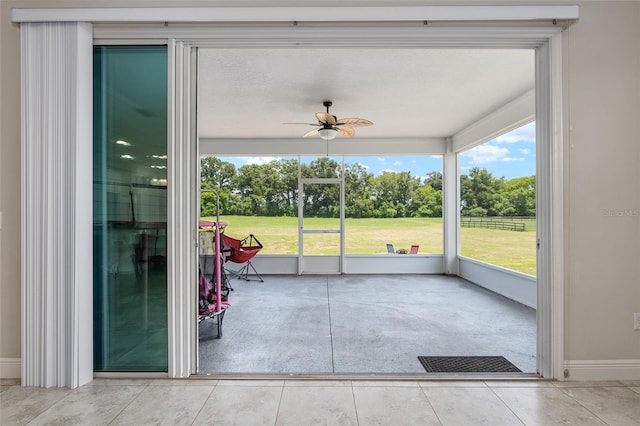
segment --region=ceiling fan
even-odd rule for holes
[[[353,137],[355,133],[354,127],[360,127],[374,125],[371,121],[360,118],[343,118],[339,119],[330,113],[329,109],[332,105],[332,101],[324,101],[323,104],[326,108],[326,112],[319,112],[314,115],[318,119],[318,124],[304,123],[285,123],[288,124],[307,124],[313,126],[317,126],[317,128],[309,131],[304,134],[303,137],[307,137],[314,136],[318,134],[322,139],[329,140],[333,139],[337,136],[349,137]]]

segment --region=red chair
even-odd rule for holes
[[[225,262],[231,262],[240,264],[244,264],[239,271],[228,271],[232,274],[247,281],[252,281],[249,276],[249,269],[251,269],[258,278],[256,281],[264,282],[262,278],[250,261],[263,247],[259,240],[252,234],[241,240],[235,239],[223,233],[223,253],[226,254]]]

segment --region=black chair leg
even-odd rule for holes
[[[264,282],[264,281],[261,276],[257,271],[254,266],[253,266],[251,262],[248,262],[247,273],[248,271],[248,267],[250,267],[253,271],[254,273],[258,278],[260,282]]]
[[[249,260],[238,272],[238,274],[239,278],[243,278],[246,281],[257,281],[264,282],[264,281],[261,276],[257,271],[250,261]],[[253,279],[249,278],[249,269],[250,267],[253,272],[253,274],[257,276],[258,279]]]

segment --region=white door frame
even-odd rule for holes
[[[541,6],[436,6],[414,7],[343,7],[340,13],[330,7],[184,8],[123,8],[13,9],[13,22],[116,22],[124,25],[93,26],[94,39],[98,44],[101,39],[125,43],[168,43],[172,51],[169,116],[170,123],[168,168],[170,175],[169,191],[173,203],[183,190],[191,197],[193,165],[197,163],[197,149],[191,149],[197,138],[195,119],[192,113],[192,100],[185,92],[192,93],[189,68],[192,61],[184,53],[200,46],[263,47],[305,45],[323,47],[461,47],[536,48],[537,143],[543,146],[538,153],[538,194],[540,251],[538,265],[539,320],[538,325],[538,364],[541,377],[562,379],[563,359],[564,223],[563,186],[564,160],[563,154],[564,140],[562,41],[561,28],[549,24],[578,18],[578,6],[545,5]],[[170,259],[169,304],[169,377],[186,377],[195,372],[194,355],[193,308],[182,308],[195,300],[195,286],[187,285],[194,278],[195,246],[195,219],[190,226],[177,223],[180,218],[194,218],[195,201],[184,211],[178,211],[172,205],[169,223],[169,245],[187,256]],[[53,260],[53,253],[40,259],[33,254],[40,241],[36,233],[24,230],[21,260],[37,267]],[[42,74],[48,72],[46,67],[32,75],[22,70],[23,87],[35,85]],[[435,27],[396,25],[408,21],[417,22],[450,21],[467,22],[462,25],[441,23]],[[23,129],[40,129],[44,124],[36,118],[23,116]],[[44,360],[36,365],[23,366],[23,375],[38,374],[49,361]],[[89,292],[78,298],[71,294],[69,302],[75,305],[91,304],[93,295]],[[78,323],[90,322],[93,318],[79,316],[57,327],[76,328]],[[87,362],[91,355],[89,350],[69,346],[74,356]],[[40,170],[22,169],[22,180],[42,178]],[[262,25],[261,22],[297,22],[316,21],[314,25]],[[222,26],[179,26],[178,22],[195,23],[227,22]],[[23,54],[37,54],[46,46],[35,44],[24,48]],[[141,22],[176,22],[175,26],[140,25]],[[498,21],[513,21],[526,20],[524,26],[500,25]],[[81,92],[73,102],[84,104],[91,94]],[[22,276],[22,291],[38,285]],[[22,337],[26,342],[38,337],[23,328]],[[91,162],[78,164],[78,172],[84,173],[91,168]],[[69,205],[75,202],[71,194],[59,201]],[[83,272],[77,268],[68,271],[69,279]],[[35,313],[25,309],[22,320]],[[352,25],[344,20],[369,24]],[[62,224],[50,223],[53,228]],[[83,58],[87,52],[78,52]]]
[[[326,270],[322,273],[331,274],[342,274],[344,262],[344,240],[345,211],[344,201],[345,193],[343,171],[342,169],[340,178],[302,178],[299,172],[298,186],[298,275],[310,273],[316,273],[334,264],[337,268],[334,270]],[[339,199],[340,206],[339,229],[304,229],[304,205],[303,201],[305,184],[319,184],[324,185],[335,184],[339,185],[340,194]],[[314,262],[314,257],[304,256],[304,234],[339,234],[339,253],[338,257],[334,256],[321,256],[329,261]],[[301,165],[299,162],[299,171]]]
[[[359,46],[363,48],[379,46],[389,47],[420,46],[427,48],[445,47],[477,48],[490,46],[494,48],[531,48],[536,50],[536,125],[541,129],[537,132],[538,220],[540,248],[537,265],[538,294],[537,327],[537,354],[538,372],[541,377],[563,380],[564,340],[563,305],[564,243],[563,216],[564,212],[563,178],[564,160],[563,155],[564,127],[562,81],[562,36],[560,28],[551,26],[535,27],[526,27],[526,31],[517,27],[500,28],[497,36],[495,28],[483,27],[463,30],[459,27],[443,27],[429,37],[400,27],[396,33],[392,27],[380,32],[370,32],[368,28],[363,30],[362,39],[354,38],[354,27],[315,27],[307,36],[313,38],[320,47]],[[190,29],[198,36],[192,35],[191,45],[202,47],[230,47],[245,48],[259,42],[261,46],[269,47],[295,44],[300,36],[297,30],[291,32],[284,29],[258,28],[243,28],[242,36],[235,33],[233,28],[228,28],[229,34],[220,41],[220,32],[216,30],[216,38],[201,29]],[[173,296],[186,291],[180,300],[190,300],[194,298],[195,288],[176,288],[169,291],[169,303],[177,303]],[[192,318],[183,317],[168,326],[186,329],[194,324]],[[186,377],[174,374],[178,371],[190,371],[195,374],[195,364],[170,370],[169,377]],[[169,348],[170,352],[185,350],[179,345]],[[194,341],[183,341],[183,345],[196,345]],[[184,32],[181,37],[189,39]],[[170,158],[169,162],[180,160]]]

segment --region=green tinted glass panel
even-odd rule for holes
[[[94,47],[94,333],[94,370],[99,371],[166,371],[168,363],[167,304],[167,52],[166,46]]]

